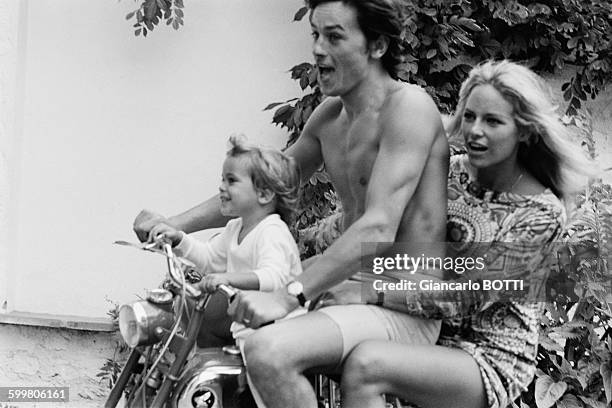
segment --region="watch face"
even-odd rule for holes
[[[287,287],[288,293],[294,296],[296,296],[302,293],[303,291],[303,286],[301,282],[295,281],[290,283]]]

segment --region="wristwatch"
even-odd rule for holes
[[[377,290],[376,292],[377,296],[377,300],[375,304],[377,306],[383,306],[384,304],[384,298],[385,292],[381,290]]]
[[[296,297],[300,305],[300,306],[304,307],[306,303],[306,298],[303,293],[303,285],[301,282],[297,281],[293,281],[289,283],[286,286],[288,294]]]

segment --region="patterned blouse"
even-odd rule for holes
[[[487,269],[481,277],[488,279],[522,279],[526,284],[544,281],[548,270],[546,262],[565,220],[565,210],[559,199],[549,190],[537,195],[526,195],[488,190],[477,185],[467,166],[467,155],[462,154],[451,157],[448,185],[448,217],[447,240],[459,243],[459,253],[464,256],[476,256],[485,247]],[[532,298],[515,301],[492,299],[486,291],[450,290],[446,291],[406,291],[408,313],[428,318],[443,319],[444,323],[439,344],[462,349],[472,355],[480,369],[487,395],[489,407],[499,408],[507,406],[530,384],[535,372],[539,323],[543,307]],[[467,280],[468,276],[462,276],[459,280]]]

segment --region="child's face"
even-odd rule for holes
[[[227,157],[223,165],[222,176],[222,181],[219,187],[221,203],[221,213],[225,216],[232,216],[245,217],[255,209],[259,207],[258,195],[254,185],[243,161],[235,157]]]

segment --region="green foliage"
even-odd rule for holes
[[[454,108],[459,87],[471,67],[482,60],[504,58],[525,61],[539,72],[553,72],[569,67],[575,69],[575,73],[562,88],[565,100],[569,102],[568,113],[575,114],[586,99],[596,97],[612,79],[612,3],[607,0],[544,0],[540,1],[498,0],[415,0],[403,2],[406,13],[406,28],[405,39],[406,59],[400,70],[400,78],[424,87],[434,98],[442,111],[450,112]],[[305,15],[307,9],[301,8],[294,18],[299,19]]]
[[[115,331],[114,335],[115,349],[112,357],[106,359],[102,367],[100,367],[96,376],[102,381],[106,382],[109,389],[112,389],[123,367],[123,362],[129,348],[123,339],[118,333],[119,309],[120,305],[107,299],[113,306],[107,313],[113,324]]]
[[[577,197],[577,205],[564,235],[565,248],[559,255],[559,271],[551,280],[566,287],[547,307],[547,313],[543,316],[538,359],[538,371],[535,380],[521,398],[520,407],[547,408],[555,405],[559,407],[581,407],[604,408],[612,402],[612,326],[612,275],[609,269],[612,253],[610,245],[612,238],[612,186],[596,182],[583,194]]]
[[[443,110],[450,111],[455,104],[458,88],[471,66],[480,61],[491,58],[497,59],[502,58],[525,61],[539,72],[554,72],[569,65],[577,70],[568,82],[563,85],[564,97],[569,102],[568,113],[575,114],[585,99],[595,97],[612,78],[611,38],[612,34],[612,4],[606,0],[557,0],[536,2],[532,1],[502,0],[493,1],[485,0],[472,1],[419,0],[407,3],[406,40],[408,57],[401,77],[424,87],[433,95]]]
[[[163,20],[167,25],[171,25],[175,30],[182,26],[184,14],[183,9],[184,7],[183,0],[139,0],[140,6],[135,10],[126,15],[126,20],[135,20],[134,28],[136,37],[142,34],[145,38],[149,31],[153,31],[156,26]]]

